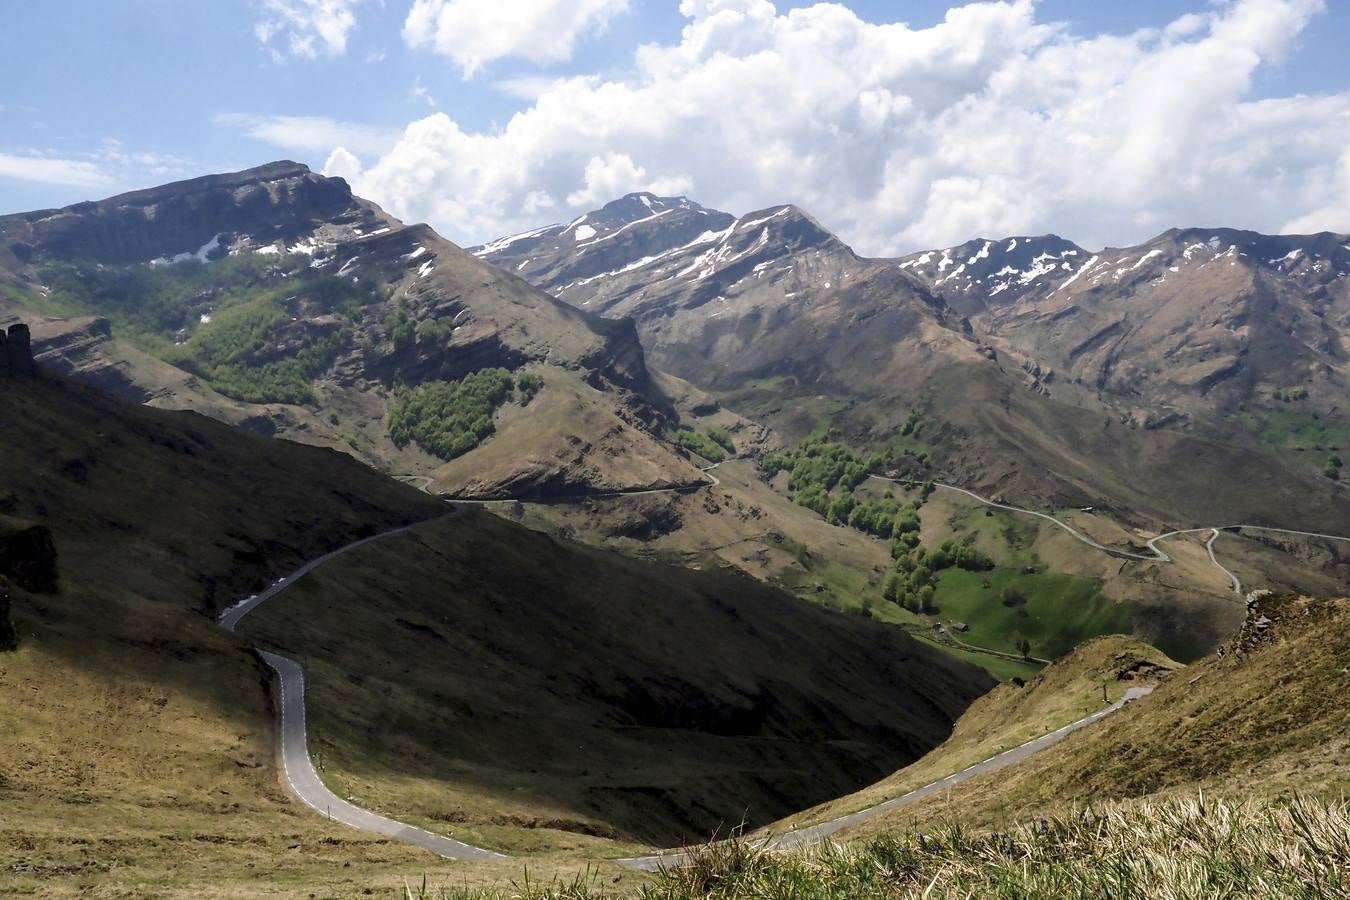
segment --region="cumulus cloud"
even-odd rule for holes
[[[321,54],[331,57],[339,56],[345,53],[348,35],[356,25],[355,8],[363,0],[260,0],[259,5],[262,15],[255,25],[255,37],[268,49],[275,61],[283,61],[287,55],[307,59],[315,59]]]
[[[587,33],[602,30],[613,16],[628,11],[628,0],[416,0],[404,23],[403,38],[413,48],[429,47],[436,53],[450,58],[469,78],[490,61],[506,58],[519,58],[538,63],[555,63],[570,60],[577,40]]]
[[[1200,0],[1182,17],[1127,35],[1082,35],[1038,17],[1034,0],[972,3],[952,10],[932,28],[870,23],[834,2],[780,12],[769,0],[681,0],[686,23],[677,42],[640,47],[625,77],[578,76],[538,84],[531,104],[498,130],[467,131],[443,112],[412,122],[391,149],[360,164],[355,146],[337,158],[360,191],[406,219],[429,221],[459,241],[473,242],[573,215],[627,190],[656,186],[678,187],[701,202],[738,212],[789,201],[808,209],[864,253],[889,254],[985,236],[1054,231],[1090,245],[1133,243],[1174,225],[1227,225],[1276,230],[1293,224],[1350,230],[1350,92],[1255,100],[1251,84],[1260,67],[1278,65],[1323,6],[1322,0]],[[421,42],[447,40],[443,53],[473,42],[440,26],[446,9],[460,15],[478,3],[418,1],[404,31]],[[511,51],[491,41],[458,61],[468,69]]]

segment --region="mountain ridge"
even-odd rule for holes
[[[340,448],[389,471],[430,476],[455,493],[570,492],[701,484],[702,475],[668,436],[677,413],[651,380],[642,346],[631,326],[575,309],[467,253],[425,224],[405,225],[354,194],[345,181],[316,174],[300,163],[281,161],[239,172],[211,175],[51,210],[0,217],[0,319],[32,318],[39,357],[57,372],[73,373],[131,399],[194,409],[262,432]],[[404,385],[439,384],[495,367],[537,380],[531,416],[507,416],[488,440],[509,445],[505,452],[483,453],[480,446],[448,460],[393,442],[385,422]]]

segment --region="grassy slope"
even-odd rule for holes
[[[1081,718],[1120,698],[1131,683],[1116,677],[1141,662],[1169,669],[1179,666],[1152,647],[1120,634],[1093,638],[1045,668],[1037,677],[1021,686],[1005,682],[975,702],[960,718],[952,734],[944,743],[913,764],[853,795],[842,797],[791,819],[794,824],[822,821],[862,809],[930,783]]]
[[[748,819],[759,823],[850,789],[888,769],[888,761],[921,753],[946,734],[946,722],[989,684],[986,676],[875,622],[833,615],[726,570],[688,572],[562,543],[484,513],[435,523],[342,557],[245,621],[242,630],[304,660],[309,669],[317,754],[334,788],[394,814],[512,851],[553,850],[619,854],[635,843],[672,844]]]
[[[1076,803],[1096,802],[1188,790],[1199,784],[1226,794],[1268,796],[1298,790],[1336,796],[1350,785],[1342,760],[1350,742],[1350,709],[1343,686],[1350,659],[1350,600],[1312,600],[1272,596],[1262,600],[1241,633],[1218,654],[1192,664],[1153,693],[1097,726],[1082,731],[1012,769],[966,782],[938,801],[922,801],[861,827],[862,833],[950,814],[972,824],[1004,824]],[[1267,630],[1253,628],[1251,621],[1264,614],[1274,622]]]
[[[272,708],[263,667],[202,613],[237,598],[305,559],[372,529],[433,515],[440,507],[336,453],[250,437],[200,417],[115,403],[78,385],[7,383],[0,428],[7,437],[0,463],[5,488],[0,500],[5,516],[42,522],[52,529],[59,556],[61,591],[55,595],[14,594],[21,649],[0,656],[0,858],[5,893],[94,896],[149,894],[249,896],[307,886],[345,894],[388,887],[428,864],[426,854],[326,824],[283,794],[273,760]],[[494,878],[518,869],[490,869]]]

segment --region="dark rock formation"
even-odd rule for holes
[[[55,593],[58,587],[56,550],[51,532],[46,526],[33,526],[5,533],[0,533],[0,575],[8,575],[20,586],[27,590],[38,593]]]
[[[8,584],[4,576],[0,576],[0,652],[12,651],[18,647],[18,637],[11,618],[11,603],[8,591]]]
[[[29,327],[25,324],[19,323],[9,327],[7,334],[0,331],[0,377],[37,377],[38,370],[33,357]]]

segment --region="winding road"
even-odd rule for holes
[[[290,658],[259,649],[256,653],[277,673],[280,693],[279,715],[280,753],[286,786],[295,797],[326,818],[364,831],[384,835],[423,848],[452,861],[503,858],[502,854],[480,848],[365,810],[332,793],[316,772],[307,748],[304,667]],[[1119,701],[1077,721],[934,782],[868,808],[822,823],[792,830],[763,840],[760,845],[773,849],[786,849],[824,840],[840,830],[887,811],[918,801],[976,776],[1002,769],[1062,740],[1067,735],[1121,709],[1126,704],[1152,692],[1150,687],[1130,688]],[[1212,532],[1205,544],[1212,563],[1226,574],[1234,591],[1241,593],[1241,582],[1215,557],[1214,544],[1223,529],[1240,528],[1350,542],[1348,537],[1248,525],[1175,530],[1146,541],[1152,557],[1104,546],[1052,515],[992,501],[964,488],[934,482],[934,487],[960,493],[991,507],[1034,516],[1053,523],[1084,544],[1116,557],[1155,562],[1173,561],[1156,544],[1184,534]],[[217,622],[232,634],[241,620],[261,604],[277,596],[307,574],[336,557],[376,541],[405,533],[415,525],[407,525],[362,538],[303,564],[296,571],[223,611]],[[606,497],[688,492],[721,484],[712,472],[720,463],[703,469],[710,479],[707,484],[548,498],[552,502],[572,502]],[[681,865],[690,858],[686,850],[673,850],[615,861],[623,867],[643,871]],[[447,517],[463,514],[466,505],[501,501],[454,498],[439,495],[453,506]],[[425,476],[398,476],[428,494],[433,480]],[[921,482],[872,476],[876,480],[911,486]]]
[[[878,804],[825,822],[792,830],[758,840],[756,845],[771,850],[787,850],[824,841],[842,829],[855,825],[888,811],[894,810],[934,795],[975,777],[1008,767],[1062,740],[1070,734],[1119,710],[1129,703],[1152,692],[1153,687],[1135,687],[1127,689],[1120,700],[1083,718],[940,779]],[[692,855],[686,850],[673,850],[646,856],[615,860],[623,867],[641,871],[655,871],[663,867],[678,867],[688,863]]]
[[[990,507],[1032,516],[1048,521],[1064,530],[1077,540],[1091,547],[1114,557],[1141,561],[1171,563],[1173,559],[1157,545],[1161,542],[1185,535],[1212,532],[1205,545],[1211,561],[1227,577],[1234,592],[1240,595],[1243,587],[1237,576],[1218,561],[1213,544],[1223,531],[1249,530],[1346,542],[1350,542],[1350,537],[1321,533],[1243,524],[1208,526],[1170,531],[1147,540],[1146,545],[1152,555],[1139,554],[1104,545],[1094,540],[1067,523],[1049,514],[1002,503],[983,497],[970,490],[938,482],[932,482],[935,488],[959,493]],[[925,482],[909,479],[895,479],[869,474],[870,479],[910,487],[920,485]]]

